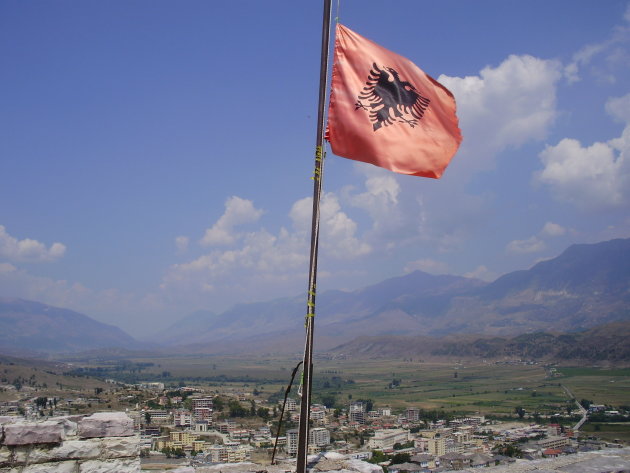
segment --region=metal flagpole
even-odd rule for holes
[[[328,75],[328,65],[331,19],[331,8],[332,0],[324,0],[321,52],[319,97],[315,162],[312,220],[310,262],[307,302],[306,329],[306,336],[303,366],[302,391],[298,437],[297,473],[306,473],[307,461],[313,365],[312,361],[314,328],[315,306],[320,210],[320,202],[322,187],[324,156],[325,107]]]

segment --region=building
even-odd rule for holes
[[[286,450],[288,454],[293,456],[297,455],[298,449],[298,429],[287,430],[286,436],[287,440],[286,441]]]
[[[330,432],[325,428],[314,428],[309,430],[309,443],[319,447],[322,447],[330,444]]]
[[[289,412],[293,412],[297,410],[298,409],[298,405],[295,399],[291,398],[287,398],[286,403],[286,410]]]
[[[366,407],[364,403],[360,402],[355,402],[350,405],[349,412],[349,422],[356,422],[360,424],[364,424],[366,415]]]
[[[409,431],[402,429],[387,429],[383,430],[376,430],[373,437],[368,440],[368,449],[376,449],[380,450],[393,448],[394,444],[399,443],[406,443],[409,439]]]
[[[223,445],[214,444],[204,450],[205,461],[215,463],[236,463],[248,461],[251,459],[251,447],[247,445],[242,445],[236,442],[227,442]]]
[[[173,412],[173,422],[175,426],[180,426],[184,427],[191,426],[192,422],[192,415],[190,411],[184,410],[177,410]]]
[[[420,408],[411,407],[406,409],[406,419],[411,422],[416,422],[420,420]]]
[[[559,449],[570,444],[570,439],[566,437],[554,436],[545,439],[539,440],[537,443],[540,449]]]
[[[167,424],[171,422],[171,416],[169,412],[165,410],[159,410],[149,410],[145,411],[150,417],[150,422],[154,424],[162,425]]]
[[[192,408],[193,418],[198,421],[202,420],[212,422],[213,402],[212,398],[208,397],[202,397],[198,398],[192,398]]]
[[[445,439],[440,437],[435,437],[437,438],[428,439],[427,446],[427,450],[429,454],[440,457],[446,454],[446,443]]]

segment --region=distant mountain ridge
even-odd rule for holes
[[[495,337],[451,335],[443,338],[406,336],[390,337],[385,336],[361,337],[330,350],[329,353],[339,356],[374,359],[383,358],[430,358],[435,357],[501,359],[546,360],[562,361],[569,360],[584,360],[590,362],[630,362],[630,322],[614,322],[582,332],[556,334],[541,332],[523,334],[513,337]]]
[[[614,322],[630,321],[630,239],[619,239],[606,242],[571,246],[558,257],[538,263],[530,269],[509,273],[490,283],[475,279],[449,275],[436,276],[418,271],[391,279],[351,292],[332,290],[318,294],[316,317],[316,351],[326,351],[345,344],[356,338],[379,336],[398,337],[403,336],[426,337],[426,344],[440,336],[443,348],[453,334],[478,334],[474,340],[511,337],[522,334],[575,332]],[[74,352],[107,349],[141,350],[155,349],[155,342],[167,345],[161,352],[223,354],[246,353],[298,353],[303,349],[306,296],[300,296],[250,304],[239,304],[220,314],[200,311],[183,318],[168,329],[152,337],[153,347],[135,340],[117,327],[101,323],[77,312],[19,299],[0,298],[0,352],[16,354]],[[481,346],[492,342],[480,341]]]
[[[436,276],[418,271],[351,292],[329,291],[318,294],[316,333],[318,350],[327,350],[361,336],[382,335],[419,335],[439,337],[460,333],[506,336],[537,332],[568,332],[582,330],[616,321],[630,320],[630,239],[618,239],[600,243],[573,245],[555,258],[538,263],[530,269],[509,273],[490,283],[457,276]],[[265,302],[239,305],[221,314],[195,314],[195,330],[181,336],[167,338],[170,345],[181,345],[181,349],[213,353],[230,353],[243,351],[298,351],[303,343],[303,317],[306,297],[295,297]],[[164,333],[174,334],[179,322]],[[168,341],[158,336],[157,341]]]
[[[0,297],[0,352],[9,353],[31,355],[35,352],[45,353],[73,352],[91,349],[110,347],[141,347],[140,343],[117,327],[99,322],[85,315],[66,309],[51,306],[37,302],[14,298],[8,298]]]

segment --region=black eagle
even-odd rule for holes
[[[376,131],[384,125],[388,126],[398,121],[406,123],[413,128],[423,116],[430,103],[429,99],[419,94],[414,86],[409,82],[401,80],[397,71],[389,67],[380,68],[374,63],[362,92],[358,95],[358,99],[355,105],[355,110],[361,109],[369,111],[369,117],[373,124],[373,130]],[[410,114],[413,118],[409,119],[405,118],[403,114]],[[366,105],[360,100],[369,101]]]

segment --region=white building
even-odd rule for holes
[[[373,437],[368,440],[368,449],[376,449],[380,450],[393,448],[394,444],[399,443],[406,443],[409,439],[409,431],[402,429],[387,429],[383,430],[376,430]]]
[[[298,429],[287,430],[286,441],[286,449],[288,454],[293,456],[297,455],[298,449]]]
[[[314,428],[309,430],[309,444],[315,445],[319,447],[325,446],[330,444],[330,432],[325,428]]]

